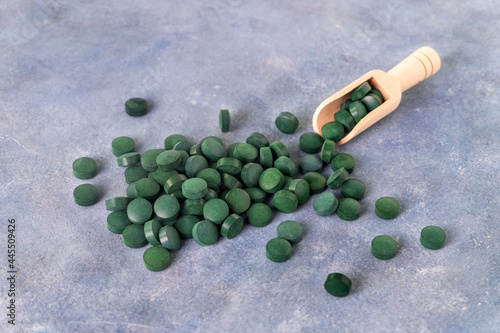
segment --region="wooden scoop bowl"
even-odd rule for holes
[[[428,46],[425,46],[420,48],[406,58],[394,67],[388,73],[380,70],[373,70],[365,74],[338,92],[328,98],[321,103],[316,110],[313,116],[312,123],[314,131],[321,136],[321,129],[325,124],[334,120],[334,114],[340,109],[340,105],[349,98],[349,93],[364,82],[368,81],[372,88],[380,90],[384,98],[384,102],[374,110],[370,112],[357,123],[352,130],[347,133],[336,145],[344,144],[387,115],[396,109],[400,102],[402,93],[403,92],[437,72],[440,68],[441,63],[440,58],[436,51]]]

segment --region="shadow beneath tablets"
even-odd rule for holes
[[[241,126],[247,124],[248,120],[248,116],[251,112],[251,110],[247,107],[240,107],[242,108],[237,108],[237,111],[231,113],[231,110],[230,113],[231,120],[230,125],[230,131],[238,130]]]

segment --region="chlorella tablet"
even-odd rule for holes
[[[300,172],[304,174],[308,172],[314,171],[315,172],[320,172],[323,168],[323,162],[317,155],[313,155],[309,154],[310,155],[306,155],[301,158],[299,164]]]
[[[421,232],[420,238],[420,242],[424,247],[428,249],[435,250],[442,248],[444,246],[446,238],[446,234],[444,230],[437,226],[428,226],[423,228]]]
[[[321,136],[313,132],[309,132],[301,135],[299,139],[299,147],[303,152],[311,154],[317,153],[321,150],[324,140]]]
[[[222,182],[222,179],[220,174],[217,170],[210,168],[206,168],[196,173],[196,177],[204,179],[207,183],[207,186],[213,190],[218,192]]]
[[[155,198],[158,196],[160,189],[160,185],[153,179],[147,178],[143,178],[134,183],[135,184],[134,191],[137,198],[144,198],[150,200]]]
[[[356,124],[355,120],[354,119],[348,110],[342,109],[341,109],[334,114],[334,120],[340,123],[344,126],[346,131],[350,131]]]
[[[73,170],[73,173],[76,178],[84,180],[93,178],[96,175],[97,171],[97,164],[95,160],[89,157],[81,157],[74,161],[72,166]]]
[[[141,98],[136,97],[134,98],[128,99],[125,103],[125,112],[129,115],[135,117],[137,117],[142,116],[146,114],[148,110],[147,107],[147,101]]]
[[[204,156],[200,155],[193,155],[195,156],[191,156],[186,160],[185,167],[185,173],[188,178],[192,178],[196,176],[198,172],[199,172],[204,169],[208,168],[208,162]]]
[[[277,228],[277,234],[278,238],[282,238],[288,240],[292,245],[298,243],[302,238],[302,233],[303,233],[301,225],[298,222],[290,220],[288,220],[280,223]]]
[[[313,207],[317,215],[322,216],[328,216],[333,214],[336,210],[339,204],[339,202],[332,192],[326,192],[321,194],[314,200]]]
[[[302,179],[295,179],[288,185],[288,190],[292,192],[297,196],[298,202],[300,204],[304,204],[309,199],[310,195],[310,189],[309,184],[306,180]]]
[[[159,221],[164,223],[173,224],[178,215],[180,211],[180,205],[178,201],[174,196],[165,194],[156,199],[153,207],[156,217]],[[133,200],[138,200],[137,198]]]
[[[274,194],[272,202],[274,208],[279,211],[285,213],[290,213],[294,212],[297,208],[298,204],[298,199],[296,195],[292,192],[287,190],[280,190]]]
[[[249,188],[246,188],[244,189],[249,195],[253,203],[261,203],[265,201],[266,199],[267,193],[259,187],[253,187]]]
[[[341,168],[344,168],[348,173],[352,173],[355,167],[355,160],[351,155],[344,153],[338,153],[333,156],[331,163],[331,167],[333,171],[335,171]]]
[[[157,245],[161,245],[161,243],[159,237],[159,232],[162,227],[162,225],[158,220],[154,219],[153,219],[149,221],[147,221],[144,225],[144,230],[145,236],[149,244],[153,245],[153,246]]]
[[[338,188],[347,178],[349,174],[343,167],[342,167],[338,169],[328,178],[327,182],[327,186],[332,189]]]
[[[336,211],[338,217],[346,221],[352,221],[358,219],[361,214],[361,207],[360,203],[356,200],[351,198],[344,198],[340,200],[340,201]]]
[[[192,237],[192,230],[195,224],[201,220],[196,216],[192,215],[183,215],[177,219],[174,225],[174,226],[177,230],[180,236],[186,239],[191,239]]]
[[[228,132],[230,129],[230,122],[231,124],[230,118],[230,114],[228,110],[226,109],[221,109],[219,112],[218,123],[219,121],[219,127],[222,133],[223,132]]]
[[[335,142],[331,140],[325,140],[322,146],[320,157],[321,159],[324,163],[330,163],[335,153]]]
[[[251,204],[251,199],[247,192],[240,188],[231,189],[226,195],[225,199],[229,207],[234,213],[241,214],[248,210]]]
[[[73,194],[75,202],[76,203],[81,206],[89,206],[95,204],[98,200],[99,199],[97,187],[91,184],[81,184],[74,189]]]
[[[204,179],[195,177],[188,179],[183,182],[181,187],[183,196],[188,199],[201,199],[207,194],[208,188],[207,182]]]
[[[256,227],[262,227],[266,226],[271,222],[272,218],[272,210],[267,204],[263,203],[253,203],[247,211],[246,213],[248,221],[250,224]]]
[[[123,241],[125,245],[131,248],[138,248],[146,245],[148,242],[145,236],[144,230],[144,226],[140,224],[131,224],[126,227],[123,231],[122,236]]]
[[[292,251],[292,247],[289,241],[285,239],[281,238],[274,238],[269,241],[266,245],[266,255],[269,260],[276,262],[284,262],[291,258]]]
[[[231,239],[237,236],[240,232],[243,226],[244,221],[242,217],[237,214],[233,213],[233,214],[229,215],[224,221],[221,226],[221,235],[228,239]]]
[[[369,83],[367,82],[365,82],[361,84],[350,93],[350,99],[352,99],[354,101],[361,99],[364,96],[372,89]]]
[[[127,207],[127,213],[128,217],[133,223],[138,224],[143,224],[151,218],[153,212],[153,208],[150,202],[143,198],[136,198],[129,203]]]
[[[126,153],[133,152],[135,149],[135,142],[132,138],[125,136],[114,138],[111,144],[112,149],[112,153],[117,157],[122,155]]]
[[[248,143],[254,146],[255,148],[260,149],[260,148],[269,146],[269,142],[267,138],[262,134],[257,132],[253,132],[246,140],[246,143]]]
[[[253,162],[257,159],[259,155],[259,151],[253,145],[246,143],[239,143],[234,149],[233,153],[233,157],[239,160],[244,164]]]
[[[223,222],[229,214],[229,207],[227,203],[221,199],[217,198],[207,201],[203,207],[203,217],[208,220],[216,224],[222,224]]]
[[[174,226],[170,225],[167,225],[162,227],[159,231],[159,239],[161,243],[162,247],[166,248],[166,249],[174,251],[180,248],[181,244],[180,236]]]
[[[398,201],[395,199],[391,197],[381,197],[376,201],[375,206],[375,214],[379,217],[383,219],[392,219],[396,218],[399,213],[400,206]]]
[[[170,135],[164,139],[164,146],[165,150],[172,150],[175,145],[180,142],[188,141],[186,137],[182,135],[178,134],[174,134]]]
[[[307,172],[307,173],[303,175],[303,179],[308,182],[311,194],[318,194],[324,191],[326,184],[326,178],[321,174],[317,172]]]
[[[276,127],[283,133],[286,134],[293,134],[297,128],[299,124],[299,122],[296,116],[289,112],[281,112],[276,119],[275,122]]]
[[[338,297],[344,297],[348,295],[352,286],[351,280],[346,276],[340,273],[333,273],[328,275],[324,285],[325,290],[332,295]]]
[[[284,156],[289,157],[289,152],[287,148],[283,143],[279,141],[275,141],[269,145],[269,147],[271,150],[275,159],[279,158],[280,156]]]
[[[357,179],[352,178],[346,180],[342,183],[341,190],[342,196],[345,198],[351,198],[355,199],[359,201],[359,200],[363,199],[364,196],[366,191],[366,187],[364,183],[361,181]]]
[[[381,105],[381,100],[375,95],[365,95],[361,100],[367,111],[368,112],[369,112]]]
[[[210,161],[215,161],[215,162],[219,159],[225,156],[225,151],[223,146],[221,142],[220,143],[217,139],[209,137],[201,144],[201,149],[205,157]]]
[[[202,216],[203,214],[203,209],[206,202],[207,201],[203,198],[199,198],[201,199],[187,199],[184,201],[182,210],[181,214],[184,215],[193,215]]]
[[[277,168],[268,168],[262,173],[259,179],[259,186],[265,191],[269,193],[274,193],[281,189],[285,181],[284,176]]]
[[[392,237],[385,235],[379,235],[374,238],[371,243],[371,252],[373,255],[375,257],[382,260],[387,260],[392,258],[396,255],[397,251],[397,243]]]
[[[273,166],[273,162],[274,160],[272,151],[270,147],[262,147],[261,149],[260,147],[259,155],[260,161],[259,161],[261,165],[264,169],[270,168]]]
[[[156,160],[157,156],[166,150],[162,149],[151,149],[149,150],[148,150],[142,154],[140,159],[142,167],[146,170],[151,172],[152,171],[158,170],[158,166]]]
[[[241,171],[240,177],[244,184],[249,187],[253,187],[258,186],[259,182],[259,179],[264,170],[264,169],[260,164],[254,163],[249,163],[244,165]]]
[[[364,116],[366,116],[367,112],[367,111],[364,105],[359,101],[355,101],[349,105],[349,111],[356,123],[359,123]]]
[[[145,170],[141,165],[134,165],[127,167],[124,173],[125,181],[128,184],[134,183],[140,179],[145,178],[149,176],[149,171]]]
[[[167,150],[162,152],[156,156],[156,162],[157,166],[160,170],[167,171],[173,170],[179,166],[181,164],[182,160],[180,152],[176,150]]]
[[[123,230],[129,225],[132,223],[128,218],[127,213],[124,211],[113,211],[108,215],[107,220],[107,226],[108,230],[116,234],[122,234]]]
[[[131,153],[126,153],[122,155],[121,155],[116,159],[117,161],[118,166],[122,167],[126,167],[139,163],[140,159],[140,154],[136,152],[129,152]]]
[[[335,121],[333,121],[325,124],[321,129],[321,131],[323,139],[327,140],[331,140],[335,142],[339,141],[344,137],[345,131],[344,125],[339,122]]]
[[[131,200],[130,198],[126,197],[112,197],[114,198],[106,199],[105,204],[106,210],[111,211],[117,211],[126,210],[128,205]]]
[[[293,161],[288,157],[284,156],[279,156],[274,162],[274,167],[279,170],[282,174],[287,176],[294,177],[297,173],[297,169]]]
[[[217,170],[221,172],[230,174],[231,175],[236,176],[240,174],[243,166],[240,160],[237,159],[232,157],[223,157],[217,161]]]
[[[235,177],[229,174],[225,173],[222,176],[222,181],[224,185],[227,189],[242,188],[243,188],[243,184]]]
[[[166,248],[158,246],[154,246],[149,248],[144,252],[143,257],[143,261],[146,268],[151,271],[161,271],[165,269],[169,266],[170,262],[170,256],[168,251]]]
[[[207,220],[202,220],[194,225],[192,230],[192,234],[193,238],[198,245],[203,246],[208,246],[214,244],[217,240],[219,236],[219,231],[217,227],[214,223]]]

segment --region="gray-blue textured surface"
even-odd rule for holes
[[[223,0],[205,1],[111,1],[26,0],[0,2],[0,146],[1,287],[1,331],[68,332],[312,332],[338,331],[389,332],[500,332],[500,310],[499,137],[500,11],[496,1],[276,1]],[[311,115],[322,100],[371,69],[387,70],[423,44],[436,48],[443,61],[440,72],[405,93],[398,110],[338,150],[354,155],[358,161],[353,176],[363,180],[368,187],[361,218],[353,222],[315,216],[311,199],[292,215],[276,214],[272,223],[263,229],[246,226],[238,238],[202,248],[189,240],[174,256],[170,268],[155,274],[144,269],[141,249],[127,249],[120,237],[107,231],[104,199],[126,193],[123,173],[109,151],[112,138],[127,134],[136,140],[140,152],[160,146],[168,134],[185,133],[193,143],[208,135],[220,135],[227,142],[242,141],[254,130],[287,144],[296,163],[302,154],[296,149],[299,135],[311,129]],[[277,264],[265,259],[265,243],[274,236],[279,221],[291,218],[302,223],[306,234],[288,262]],[[97,185],[102,195],[98,205],[79,208],[72,200],[72,189],[83,182],[72,176],[71,163],[80,156],[91,156],[99,162],[99,174],[89,182]],[[16,219],[16,327],[7,324],[7,219]],[[379,233],[396,237],[400,251],[393,260],[381,261],[370,256],[369,243]],[[430,224],[442,226],[449,236],[445,247],[437,252],[424,249],[417,240],[422,227]],[[332,298],[322,287],[330,272],[342,272],[352,278],[354,287],[348,298]],[[372,211],[376,198],[389,195],[400,199],[403,214],[391,222],[378,219]],[[147,98],[153,106],[148,116],[133,119],[123,112],[123,102],[132,95]],[[280,110],[296,113],[301,123],[295,136],[279,133],[272,122]],[[229,108],[233,119],[232,132],[220,134],[217,124],[218,109]]]

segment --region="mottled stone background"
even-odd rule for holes
[[[221,0],[117,1],[22,0],[0,2],[0,145],[1,291],[0,332],[496,332],[500,331],[500,226],[499,221],[500,121],[499,104],[500,44],[500,10],[497,1],[273,1]],[[299,135],[311,130],[311,115],[322,100],[371,69],[387,70],[422,45],[430,45],[442,56],[441,72],[406,92],[398,110],[338,150],[355,156],[358,164],[352,176],[363,180],[368,188],[361,219],[351,222],[315,216],[311,199],[293,215],[276,214],[271,224],[263,229],[247,226],[237,238],[204,248],[189,240],[174,254],[170,268],[160,273],[147,272],[141,260],[145,248],[131,249],[106,229],[105,198],[125,194],[126,184],[110,150],[111,139],[125,134],[135,138],[140,152],[161,146],[168,134],[185,133],[193,144],[208,135],[220,135],[227,143],[244,140],[254,130],[287,144],[296,163],[303,154],[297,149]],[[306,234],[287,263],[278,264],[265,259],[265,242],[274,237],[278,223],[291,218],[303,224]],[[71,191],[83,182],[72,176],[71,163],[83,155],[97,159],[100,173],[90,182],[98,186],[102,196],[98,204],[86,208],[74,204]],[[16,218],[17,316],[15,329],[7,325],[7,219]],[[393,260],[379,261],[369,253],[370,240],[379,233],[396,237],[400,251]],[[354,281],[350,297],[340,299],[330,296],[322,287],[327,274],[341,271]],[[447,246],[438,251],[425,250],[419,243],[419,231],[428,224],[440,225],[448,234]],[[383,195],[399,198],[403,213],[393,221],[380,220],[373,213],[374,202]],[[123,112],[123,102],[134,95],[149,99],[153,109],[143,118],[131,118]],[[301,121],[296,135],[282,135],[273,125],[276,115],[283,110],[295,113]],[[222,135],[217,128],[218,109],[227,107],[233,116],[232,131]]]

